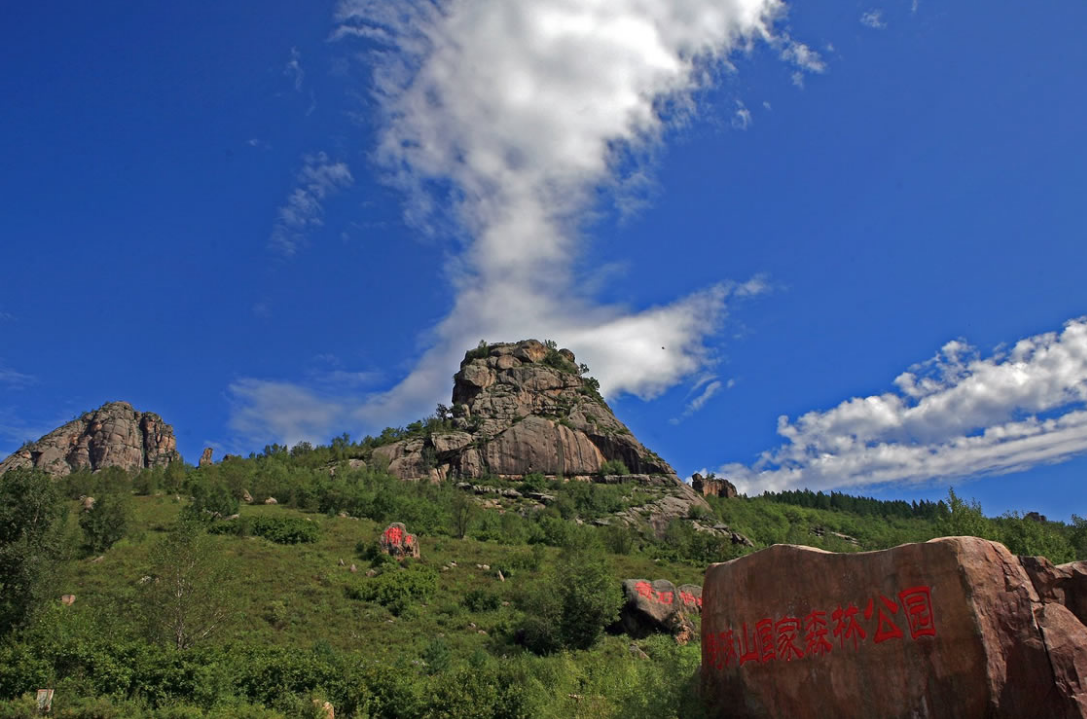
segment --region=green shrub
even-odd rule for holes
[[[92,509],[81,512],[79,524],[84,536],[84,545],[88,552],[98,554],[106,551],[125,536],[131,517],[131,499],[123,494],[105,494],[97,499]]]
[[[241,536],[258,536],[279,544],[316,543],[320,533],[316,523],[306,519],[294,517],[277,517],[260,515],[227,522],[218,522],[208,527],[209,534],[233,534]]]
[[[412,563],[403,568],[391,569],[371,578],[365,578],[347,589],[349,597],[360,600],[379,603],[395,615],[399,615],[411,604],[427,600],[437,591],[438,579],[437,572],[425,566]]]
[[[629,470],[621,460],[615,459],[617,460],[608,460],[602,464],[599,473],[604,476],[611,475],[625,475],[630,474]]]
[[[471,590],[465,595],[463,603],[466,608],[473,612],[484,612],[497,610],[501,605],[501,598],[495,593],[482,589],[477,588]]]

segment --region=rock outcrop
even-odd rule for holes
[[[455,378],[452,398],[453,430],[408,439],[378,448],[373,455],[386,463],[390,472],[402,478],[440,480],[453,476],[469,479],[490,475],[518,478],[534,472],[550,476],[585,477],[599,474],[607,461],[619,461],[633,474],[675,475],[673,468],[641,444],[615,416],[596,390],[594,382],[583,376],[570,350],[549,348],[535,339],[520,342],[483,345],[467,353]]]
[[[686,616],[700,614],[702,610],[702,588],[695,585],[683,585],[677,588],[671,581],[665,580],[648,581],[643,579],[627,579],[622,585],[625,600],[620,613],[619,628],[633,638],[643,638],[654,633],[666,633],[678,635],[690,624]]]
[[[200,467],[208,466],[213,464],[213,448],[207,446],[203,451],[200,459],[198,465]]]
[[[722,478],[718,478],[711,476],[705,479],[699,472],[692,475],[692,485],[695,491],[704,496],[715,496],[723,498],[732,498],[738,495],[737,488],[729,480]]]
[[[420,558],[420,549],[418,540],[416,536],[407,532],[406,527],[403,523],[394,522],[386,528],[379,539],[379,546],[382,553],[389,555],[399,560],[409,557]]]
[[[181,458],[176,448],[176,439],[171,426],[165,423],[159,415],[148,412],[141,413],[125,402],[112,402],[82,416],[47,434],[36,442],[26,445],[0,463],[0,475],[13,468],[26,467],[38,468],[55,476],[64,476],[81,469],[99,470],[108,467],[118,467],[129,470],[164,466]]]
[[[708,569],[704,583],[702,631],[702,684],[711,717],[854,717],[1059,718],[1087,717],[1087,634],[1077,596],[1087,572],[1083,565],[1054,567],[1043,560],[1020,560],[999,544],[972,537],[950,537],[878,552],[840,554],[783,544]]]

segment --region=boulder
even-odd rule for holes
[[[263,503],[266,505],[277,505],[278,503],[277,499],[273,497],[269,497],[265,499]]]
[[[687,615],[701,613],[701,588],[691,585],[684,585],[679,589],[670,581],[661,579],[650,582],[644,579],[628,579],[623,582],[624,603],[620,611],[619,628],[633,638],[643,638],[654,633],[665,633],[677,636],[684,632],[690,633],[692,625]]]
[[[79,417],[20,449],[0,463],[0,475],[9,470],[20,467],[38,468],[54,476],[64,476],[81,469],[97,470],[115,466],[127,470],[159,467],[182,459],[176,449],[176,440],[172,428],[157,414],[139,412],[126,402],[112,402]]]
[[[94,509],[96,502],[96,498],[89,496],[84,496],[80,497],[81,511],[88,512]]]
[[[74,594],[65,594],[61,596],[61,603],[65,606],[71,606],[74,604],[76,597]]]
[[[1024,564],[999,544],[972,537],[953,537],[876,552],[837,554],[791,545],[778,545],[707,569],[704,586],[702,632],[702,691],[711,717],[749,718],[780,717],[851,717],[1062,718],[1087,717],[1087,628],[1057,596],[1063,572],[1036,566],[1037,581],[1053,591],[1040,594]]]
[[[208,447],[203,450],[200,460],[199,458],[198,466],[202,467],[210,465],[213,463],[213,449],[210,447]]]
[[[379,545],[382,552],[400,560],[406,557],[420,558],[419,542],[416,536],[408,533],[404,524],[395,521],[385,529],[379,540]]]

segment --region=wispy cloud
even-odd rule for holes
[[[705,384],[701,393],[687,404],[686,408],[681,416],[669,421],[673,424],[679,424],[682,420],[691,416],[702,409],[707,403],[712,398],[720,392],[725,386],[722,381],[715,379]]]
[[[324,152],[305,155],[303,168],[296,177],[296,185],[278,211],[278,216],[268,244],[273,250],[287,257],[292,257],[307,240],[307,234],[311,229],[322,225],[324,211],[320,201],[353,184],[353,178],[347,165],[342,162],[332,162]]]
[[[737,129],[745,130],[752,124],[752,115],[749,109],[741,101],[737,101],[737,108],[734,113],[732,120],[732,126]]]
[[[861,15],[860,22],[867,27],[875,29],[883,29],[887,27],[886,23],[882,20],[882,11],[878,10],[870,10]]]
[[[915,15],[918,11],[919,7],[919,0],[912,0],[911,9],[911,13]]]
[[[345,413],[345,407],[335,399],[295,384],[242,377],[228,387],[228,396],[231,406],[230,427],[246,441],[259,444],[276,442],[291,446],[303,441],[315,444],[326,442],[338,429]]]
[[[297,48],[292,48],[289,59],[284,68],[283,75],[291,80],[295,91],[302,91],[305,73],[301,65],[301,54]]]
[[[982,358],[976,350],[960,340],[947,343],[931,361],[912,367],[893,381],[898,391],[845,401],[831,410],[809,412],[795,421],[779,417],[778,431],[785,441],[780,447],[763,453],[754,465],[730,464],[720,468],[747,492],[802,487],[817,489],[842,488],[893,482],[915,482],[1018,471],[1041,464],[1060,462],[1087,451],[1087,317],[1069,321],[1060,332],[1041,334],[1018,341],[1011,349]]]
[[[407,196],[406,217],[415,226],[433,232],[445,230],[444,220],[451,218],[471,239],[448,265],[455,296],[451,313],[428,335],[432,343],[413,370],[396,388],[366,404],[359,417],[379,421],[427,408],[448,392],[449,379],[465,349],[484,337],[492,340],[547,336],[572,348],[590,365],[609,395],[627,392],[648,399],[703,368],[713,355],[706,340],[717,331],[735,286],[722,283],[667,305],[645,309],[603,306],[586,293],[574,267],[585,243],[579,222],[592,210],[600,188],[624,187],[624,180],[646,171],[646,161],[678,118],[692,114],[695,94],[711,80],[710,65],[726,63],[730,53],[766,40],[803,71],[815,71],[822,61],[804,45],[775,37],[772,23],[785,7],[779,0],[680,0],[648,3],[636,0],[589,3],[549,0],[525,3],[341,0],[332,39],[360,36],[386,43],[389,51],[376,54],[373,90],[384,121],[376,157]]]
[[[4,311],[0,311],[0,322],[12,322],[16,319],[14,315],[8,312]]]
[[[20,389],[35,383],[38,380],[35,376],[19,372],[7,366],[0,360],[0,385],[6,386],[10,389]]]

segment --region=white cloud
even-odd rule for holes
[[[900,482],[915,482],[1018,471],[1040,464],[1064,461],[1087,450],[1087,317],[1069,321],[1060,333],[1046,333],[1021,340],[1010,349],[982,358],[975,349],[960,341],[948,342],[932,360],[915,366],[895,379],[896,392],[847,400],[831,410],[809,412],[793,422],[779,417],[778,431],[786,443],[762,454],[754,465],[728,464],[719,469],[749,493],[805,486],[814,490]]]
[[[919,8],[919,0],[913,0],[911,6],[911,12],[912,14],[916,14]]]
[[[712,65],[724,65],[729,54],[765,39],[804,70],[815,71],[822,61],[804,45],[774,37],[772,24],[785,8],[781,0],[613,0],[609,2],[538,0],[533,2],[340,0],[333,39],[362,35],[389,44],[389,51],[375,55],[374,92],[384,119],[376,157],[407,196],[406,217],[427,232],[442,228],[442,217],[451,217],[470,237],[448,269],[456,297],[451,314],[428,335],[429,349],[402,384],[368,404],[359,416],[379,421],[428,407],[448,394],[450,378],[464,352],[482,337],[493,341],[546,336],[574,349],[593,369],[608,394],[629,392],[648,399],[703,368],[712,355],[705,343],[725,313],[724,300],[736,288],[719,285],[669,305],[642,310],[598,305],[573,270],[584,240],[579,223],[592,208],[599,188],[625,187],[624,180],[638,175],[670,126],[694,112],[693,96],[713,80]]]
[[[713,380],[707,384],[699,395],[689,402],[681,417],[670,420],[672,424],[677,424],[702,409],[710,399],[716,395],[725,385],[719,380]]]
[[[8,312],[4,311],[0,311],[0,322],[11,322],[16,320],[15,316]]]
[[[878,10],[870,10],[861,15],[860,22],[867,27],[875,29],[883,29],[887,27],[886,23],[882,20],[882,11]]]
[[[752,124],[752,115],[749,109],[741,102],[737,100],[737,107],[732,120],[732,126],[737,129],[745,130]]]
[[[300,91],[302,90],[305,73],[301,65],[301,54],[297,48],[292,48],[289,59],[284,69],[283,74],[292,81],[295,91]]]
[[[247,441],[260,443],[275,442],[291,446],[303,441],[315,444],[327,442],[332,435],[338,432],[344,416],[344,406],[336,400],[295,384],[249,378],[242,378],[232,383],[228,389],[231,408],[229,426]]]
[[[308,230],[323,225],[323,210],[321,200],[352,184],[353,178],[347,165],[342,162],[332,162],[324,152],[304,156],[303,168],[296,177],[296,185],[278,211],[278,216],[269,243],[271,248],[287,257],[293,256],[301,245],[305,244]]]
[[[36,382],[37,378],[35,376],[19,372],[1,363],[0,364],[0,385],[5,385],[12,389],[21,389]]]

